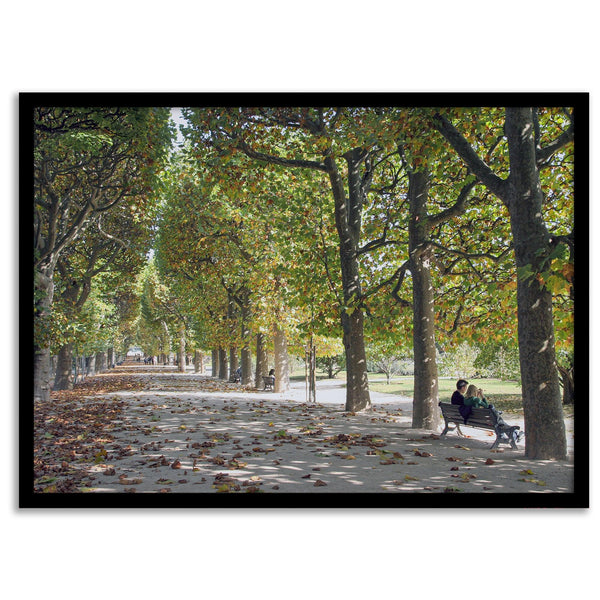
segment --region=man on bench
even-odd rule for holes
[[[483,390],[472,384],[469,386],[467,381],[461,379],[457,383],[457,391],[455,391],[451,399],[451,403],[460,406],[459,410],[466,423],[472,408],[489,408],[494,414],[503,436],[506,436],[506,439],[513,440],[515,444],[522,440],[524,435],[519,426],[510,426],[504,422],[499,411],[496,410],[494,406],[488,403],[483,394]]]

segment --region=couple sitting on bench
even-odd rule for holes
[[[513,440],[516,444],[522,439],[524,435],[519,426],[510,426],[504,422],[501,416],[501,411],[497,411],[492,404],[489,404],[485,398],[482,390],[478,388],[473,384],[469,385],[465,379],[459,379],[456,385],[457,389],[453,394],[451,398],[451,404],[455,405],[459,405],[459,411],[466,424],[473,408],[489,408],[494,414],[503,437],[509,440]]]

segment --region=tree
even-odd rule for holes
[[[79,108],[50,106],[33,108],[34,157],[34,383],[34,399],[48,400],[50,388],[50,324],[54,293],[54,274],[60,256],[96,217],[111,210],[122,202],[129,201],[132,212],[140,210],[144,200],[150,196],[150,183],[157,169],[166,143],[170,140],[166,112],[148,108]]]
[[[222,158],[227,160],[236,152],[240,152],[253,160],[294,170],[305,170],[318,177],[326,176],[334,203],[335,224],[337,232],[342,294],[340,315],[347,367],[347,388],[346,407],[347,411],[359,411],[370,407],[364,340],[364,297],[359,263],[362,215],[372,181],[375,159],[385,151],[381,142],[394,122],[385,121],[386,109],[322,108],[240,108],[194,109],[185,113],[193,126],[194,140],[197,145],[210,144]]]
[[[526,437],[526,454],[529,458],[550,459],[564,459],[566,455],[566,440],[556,364],[554,328],[552,309],[552,292],[543,274],[547,273],[561,243],[573,244],[570,236],[551,236],[544,220],[546,198],[541,183],[541,173],[548,165],[553,155],[572,144],[574,138],[573,111],[544,111],[529,107],[506,107],[504,129],[506,138],[509,164],[507,177],[493,170],[475,151],[467,139],[454,125],[449,117],[439,112],[433,117],[436,127],[474,173],[507,207],[510,217],[517,274],[518,332]],[[560,123],[557,127],[543,127],[543,118],[549,114]]]

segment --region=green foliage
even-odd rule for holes
[[[455,348],[443,353],[440,357],[438,362],[440,373],[444,376],[451,377],[455,379],[464,378],[468,379],[477,375],[477,368],[475,364],[480,352],[479,348],[471,345],[467,342],[463,342]]]

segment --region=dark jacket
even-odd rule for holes
[[[451,404],[456,405],[464,405],[464,397],[457,389],[453,394],[451,398]]]

